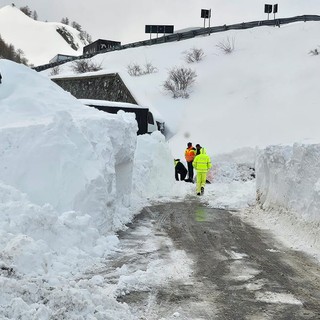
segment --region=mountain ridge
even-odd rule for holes
[[[58,54],[72,55],[76,56],[82,54],[83,47],[88,44],[88,41],[82,37],[79,31],[70,26],[56,22],[44,22],[34,20],[26,15],[19,9],[12,5],[8,5],[0,8],[0,33],[1,37],[6,43],[11,44],[17,49],[22,50],[26,58],[30,64],[36,65],[48,63],[52,58]]]

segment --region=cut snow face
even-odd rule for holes
[[[115,210],[117,201],[123,201],[130,192],[130,186],[122,190],[117,180],[117,167],[122,166],[128,172],[129,182],[131,177],[136,140],[137,125],[132,114],[111,115],[85,107],[77,100],[47,79],[26,67],[16,65],[8,61],[1,61],[1,69],[3,76],[0,95],[2,116],[0,121],[2,150],[0,174],[3,182],[10,185],[27,194],[30,200],[38,205],[51,204],[55,210],[62,211],[78,209],[84,213],[91,212],[97,215],[97,222],[101,223],[102,211],[105,211],[104,204],[108,203],[110,210]],[[19,84],[15,85],[16,79],[20,79]],[[103,221],[110,225],[111,221]],[[96,193],[101,194],[98,198]]]
[[[4,232],[18,233],[44,240],[42,236],[47,237],[57,247],[79,242],[91,250],[99,237],[99,233],[121,229],[131,218],[145,198],[145,191],[149,197],[169,196],[173,187],[174,168],[172,158],[164,138],[159,132],[139,137],[137,145],[137,125],[133,114],[120,111],[117,115],[110,114],[87,107],[46,78],[24,66],[5,60],[0,60],[0,67],[3,77],[0,94],[0,108],[1,112],[0,125],[0,176],[2,205],[9,219],[2,219]],[[89,233],[88,229],[92,228],[92,239],[82,243],[81,237]],[[60,240],[52,241],[62,232],[67,238],[59,236]],[[159,177],[165,181],[160,185],[156,182]],[[71,232],[62,231],[67,225]],[[35,239],[30,242],[24,239],[22,243],[33,243]],[[100,255],[105,251],[97,249]],[[38,229],[42,225],[44,230]],[[47,250],[45,245],[42,250]]]
[[[109,246],[107,239],[99,233],[118,229],[131,219],[133,212],[129,209],[131,200],[131,186],[136,140],[137,125],[133,115],[122,112],[116,115],[111,115],[87,107],[47,79],[26,67],[6,60],[0,60],[0,68],[3,78],[0,94],[0,109],[2,115],[0,121],[0,185],[1,211],[3,215],[1,226],[2,238],[1,249],[7,252],[7,264],[14,263],[18,271],[36,274],[67,272],[82,262],[76,260],[83,254],[83,263],[91,255],[103,256]],[[63,252],[56,265],[51,261],[53,252]],[[65,254],[71,258],[67,264],[63,264]]]

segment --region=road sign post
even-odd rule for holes
[[[209,19],[209,28],[210,26],[211,10],[212,9],[201,9],[201,18],[205,19],[204,20],[204,27],[205,29],[205,25],[206,19]]]
[[[156,33],[158,39],[158,34],[161,33],[165,36],[167,34],[174,33],[174,26],[172,25],[145,25],[145,33],[149,33],[150,35],[150,41],[151,39],[151,35],[152,33]]]
[[[274,16],[274,21],[275,19],[275,15],[278,11],[278,4],[274,4],[273,6],[270,4],[265,4],[264,11],[264,12],[268,14],[268,21],[269,19],[269,14],[273,12]]]
[[[272,5],[270,4],[265,4],[265,7],[264,12],[268,14],[268,21],[269,19],[269,14],[272,13]]]

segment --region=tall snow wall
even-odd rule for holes
[[[24,193],[33,204],[41,206],[49,204],[58,215],[66,211],[75,210],[84,214],[89,214],[96,225],[108,230],[115,228],[114,221],[115,212],[120,208],[124,209],[130,205],[134,156],[137,140],[137,124],[133,114],[121,112],[117,116],[86,107],[76,99],[49,80],[27,67],[2,59],[0,63],[0,67],[3,78],[0,90],[0,182]],[[125,179],[122,172],[126,174]],[[127,216],[131,214],[126,212]]]
[[[287,210],[309,221],[320,221],[320,144],[295,144],[292,146],[271,146],[258,153],[256,161],[256,167],[257,199],[260,205],[265,209]]]

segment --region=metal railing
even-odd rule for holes
[[[39,72],[74,60],[87,59],[99,54],[136,47],[153,45],[176,41],[184,40],[204,35],[231,30],[238,30],[251,28],[263,26],[275,26],[279,27],[284,24],[299,22],[316,21],[320,21],[320,16],[316,15],[304,15],[288,18],[282,18],[271,20],[264,20],[258,21],[246,22],[230,25],[225,25],[205,28],[201,28],[185,32],[171,34],[157,38],[127,44],[115,47],[89,54],[82,55],[77,57],[71,57],[68,59],[35,67],[33,69]]]

